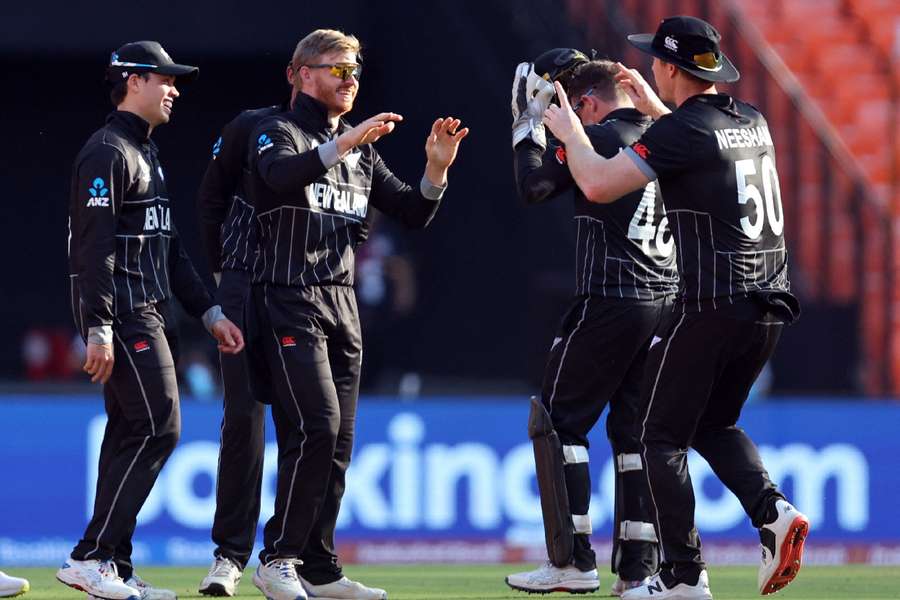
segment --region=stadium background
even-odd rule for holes
[[[690,12],[717,24],[744,78],[727,90],[759,106],[769,119],[778,156],[794,287],[804,304],[804,316],[784,337],[749,406],[744,425],[758,438],[801,508],[814,516],[811,558],[818,562],[900,563],[900,522],[893,509],[900,490],[898,425],[900,417],[900,314],[898,302],[898,75],[900,6],[889,0],[627,0],[286,3],[244,2],[71,3],[51,0],[39,6],[6,3],[0,10],[0,76],[3,80],[3,187],[6,197],[0,253],[3,258],[0,363],[0,564],[54,564],[63,557],[88,518],[102,407],[98,393],[78,370],[82,360],[69,315],[66,273],[66,210],[71,160],[110,108],[101,75],[110,51],[128,40],[159,39],[178,61],[201,66],[201,79],[182,90],[172,123],[155,133],[172,193],[176,221],[199,270],[207,271],[200,249],[194,199],[217,130],[241,109],[275,103],[288,93],[282,72],[296,42],[313,27],[337,27],[356,34],[364,43],[365,69],[353,120],[388,109],[407,118],[378,148],[396,173],[410,182],[421,176],[424,135],[434,117],[453,114],[473,129],[452,172],[446,202],[427,232],[405,233],[382,221],[360,260],[360,297],[366,325],[367,369],[356,454],[340,536],[350,556],[366,562],[409,560],[511,560],[539,558],[541,531],[525,430],[525,400],[537,387],[553,329],[571,290],[572,208],[564,201],[526,209],[515,197],[509,141],[509,83],[516,64],[556,45],[591,49],[645,69],[649,63],[624,45],[625,33],[654,30],[661,16]],[[208,560],[216,443],[220,416],[214,348],[197,325],[186,321],[182,381],[185,433],[135,536],[145,560],[158,563],[202,563]],[[736,503],[713,479],[698,476],[699,524],[716,562],[755,562],[754,535],[734,511]],[[596,539],[601,544],[608,538],[608,453],[601,433],[592,438]]]

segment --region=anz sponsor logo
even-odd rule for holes
[[[454,444],[429,442],[425,418],[413,412],[400,412],[387,423],[385,441],[360,445],[350,468],[338,528],[353,535],[375,533],[390,535],[402,532],[438,533],[448,536],[477,532],[503,538],[512,543],[540,544],[543,539],[540,500],[537,492],[532,445],[527,441],[502,451],[482,440],[462,440]],[[789,488],[792,502],[809,516],[813,529],[836,526],[845,533],[863,532],[871,527],[869,465],[866,456],[854,445],[836,443],[817,448],[804,443],[792,443],[781,446],[759,448],[774,481]],[[218,462],[218,443],[212,439],[180,444],[167,463],[139,517],[139,524],[172,521],[178,527],[206,531],[211,527],[215,510],[215,480]],[[723,488],[706,462],[692,452],[689,459],[696,500],[696,523],[701,532],[724,532],[747,525],[747,518],[737,498]],[[595,532],[610,527],[614,517],[615,463],[608,456],[602,462],[590,463],[594,487],[590,514]],[[87,437],[85,517],[91,517],[99,452],[106,417],[98,415],[90,423]],[[266,446],[261,523],[272,517],[277,473],[277,446],[272,442]]]
[[[315,209],[327,210],[357,218],[364,219],[367,213],[368,197],[364,194],[345,189],[338,189],[328,183],[316,182],[306,187],[306,193],[310,206]]]
[[[260,155],[267,150],[273,147],[273,143],[271,139],[267,134],[263,133],[258,137],[257,142],[257,151],[259,155]]]
[[[90,197],[87,202],[87,207],[109,207],[110,205],[109,191],[103,178],[97,177],[93,181],[88,190]]]

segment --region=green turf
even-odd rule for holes
[[[526,567],[510,565],[465,566],[347,566],[347,574],[368,584],[388,589],[390,600],[410,600],[515,599],[538,598],[508,589],[503,580],[504,575]],[[798,579],[787,588],[770,598],[833,600],[900,599],[900,567],[845,566],[841,567],[804,567]],[[716,600],[746,600],[761,598],[756,593],[756,569],[751,567],[712,567],[710,571],[711,590]],[[140,571],[141,576],[155,585],[175,590],[180,599],[205,598],[197,593],[197,587],[206,570],[194,568],[145,568]],[[53,569],[29,568],[7,568],[9,574],[26,577],[31,581],[31,592],[22,600],[80,600],[85,595],[64,586],[55,580]],[[606,596],[612,577],[602,572],[600,592],[590,595],[553,594],[547,598],[570,597],[574,599]],[[249,569],[239,589],[239,597],[262,598],[252,583]]]

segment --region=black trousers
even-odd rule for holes
[[[352,288],[343,286],[285,287],[262,284],[253,286],[253,300],[257,321],[253,326],[262,342],[253,345],[262,350],[261,357],[268,366],[269,380],[274,390],[272,409],[279,449],[275,512],[264,528],[264,547],[259,558],[264,563],[276,558],[301,558],[304,563],[299,573],[313,584],[329,583],[341,577],[341,565],[334,551],[334,530],[345,486],[345,474],[350,463],[357,408],[362,347],[357,305]]]
[[[752,385],[774,351],[783,326],[776,318],[749,301],[708,312],[683,314],[680,304],[667,314],[656,335],[662,340],[651,348],[643,393],[642,442],[655,522],[661,545],[663,567],[679,578],[692,580],[705,565],[701,557],[699,536],[694,526],[695,501],[687,462],[687,449],[693,447],[708,462],[719,479],[736,495],[756,528],[762,526],[770,499],[779,495],[764,468],[756,446],[736,424]]]
[[[219,354],[224,391],[216,496],[216,508],[211,538],[216,545],[215,555],[226,557],[244,568],[251,555],[258,526],[265,445],[265,407],[251,392],[247,353],[237,355]],[[250,274],[246,271],[224,270],[216,296],[226,316],[246,333],[245,311],[250,293]]]
[[[621,454],[636,455],[639,451],[637,421],[640,405],[640,390],[648,348],[666,304],[666,300],[652,302],[581,296],[575,299],[564,317],[550,352],[543,381],[542,400],[549,413],[562,444],[589,447],[588,435],[608,404],[607,433],[615,457]],[[654,572],[658,564],[655,543],[643,541],[619,541],[619,521],[650,522],[650,517],[645,479],[640,472],[617,473],[617,520],[613,534],[618,556],[613,556],[613,568],[625,580],[639,580]],[[570,506],[573,515],[588,515],[591,492],[589,466],[585,463],[566,464],[565,473]],[[575,533],[574,565],[584,571],[596,568],[596,559],[587,533]]]
[[[105,408],[108,417],[100,452],[96,493],[92,516],[83,536],[71,553],[75,560],[97,559],[102,560],[114,559],[120,575],[127,580],[134,569],[131,562],[132,540],[138,513],[146,500],[163,466],[177,444],[181,424],[175,366],[177,339],[168,324],[174,324],[166,302],[118,317],[113,326],[114,367],[110,378],[103,388]]]

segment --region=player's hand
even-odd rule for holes
[[[429,165],[439,170],[446,170],[454,161],[457,155],[459,144],[469,133],[469,128],[458,129],[462,121],[453,117],[437,118],[427,138],[425,148],[426,155]]]
[[[227,354],[238,354],[244,347],[244,340],[240,329],[232,322],[228,318],[217,320],[210,328],[213,336],[218,342],[218,348],[220,352]]]
[[[655,120],[670,111],[661,100],[642,76],[636,69],[629,69],[621,63],[616,63],[618,70],[615,80],[631,99],[637,110]]]
[[[373,143],[394,130],[395,123],[404,120],[401,115],[390,112],[384,112],[373,116],[340,135],[336,140],[339,154],[342,156],[356,146]]]
[[[86,361],[82,369],[91,376],[91,382],[105,384],[112,374],[114,363],[113,348],[111,344],[97,344],[88,342],[86,350]]]
[[[559,106],[553,105],[549,106],[544,113],[543,122],[551,131],[557,139],[565,145],[580,135],[584,135],[583,127],[579,118],[572,108],[562,84],[557,81],[554,84],[560,104]]]

